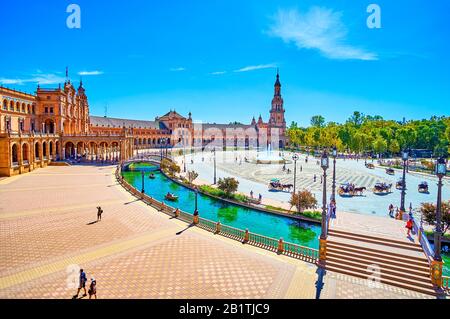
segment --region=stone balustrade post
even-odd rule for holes
[[[283,238],[280,238],[278,242],[278,248],[277,250],[278,254],[282,254],[284,251],[284,247]]]
[[[245,231],[244,238],[243,242],[246,243],[249,241],[249,232],[248,227]]]
[[[218,222],[216,224],[216,229],[215,233],[218,234],[221,232],[221,224],[222,223]]]

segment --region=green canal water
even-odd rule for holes
[[[319,245],[318,239],[321,230],[319,225],[308,222],[300,221],[292,218],[271,214],[227,203],[198,193],[198,208],[200,216],[207,219],[237,228],[245,230],[247,228],[251,232],[277,239],[283,238],[285,241],[317,249]],[[195,208],[195,193],[187,188],[173,182],[160,173],[157,167],[153,165],[145,163],[132,164],[131,171],[123,171],[122,174],[125,180],[139,190],[142,188],[142,170],[145,173],[144,182],[145,193],[150,196],[171,206],[178,207],[182,210],[188,213],[193,213]],[[450,253],[443,253],[442,255],[444,262],[444,275],[450,276]],[[169,192],[174,193],[180,198],[175,202],[166,201],[164,197]],[[155,179],[149,179],[149,173],[155,174]]]
[[[198,209],[200,217],[244,230],[248,228],[250,232],[277,239],[281,238],[285,241],[317,249],[319,245],[318,239],[321,230],[320,225],[291,218],[272,214],[227,203],[204,195],[198,194]],[[185,212],[193,214],[195,207],[195,192],[173,182],[160,173],[157,167],[147,164],[132,164],[131,171],[123,171],[122,174],[125,180],[139,190],[142,188],[142,171],[145,171],[144,184],[144,188],[146,194],[173,207],[178,207]],[[166,201],[164,197],[169,192],[174,193],[180,198],[175,202]],[[149,179],[150,172],[155,173],[155,179]]]

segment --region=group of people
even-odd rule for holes
[[[258,199],[260,203],[262,200],[262,196],[259,192]],[[254,193],[252,189],[250,192],[250,197],[253,198]]]
[[[77,299],[82,288],[84,291],[84,293],[82,297],[86,297],[87,296],[86,289],[87,278],[86,274],[83,269],[80,269],[79,282],[79,286],[77,290],[77,292],[73,297],[73,299]],[[96,290],[96,279],[93,277],[91,277],[91,281],[89,285],[89,291],[88,289],[89,298],[90,300],[93,296],[96,300],[97,299]]]
[[[407,232],[407,236],[410,237],[414,227],[414,222],[412,210],[412,202],[409,207],[409,210],[408,219],[406,223]],[[399,208],[400,207],[395,207],[395,209],[393,204],[390,204],[388,208],[389,212],[389,216],[396,219],[400,219],[401,215],[400,217],[401,212]],[[394,216],[394,212],[395,210],[395,214]]]

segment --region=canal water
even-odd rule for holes
[[[198,193],[198,208],[200,217],[244,230],[247,228],[251,232],[276,239],[282,238],[286,241],[308,247],[318,249],[319,244],[318,240],[321,231],[320,225],[308,222],[300,221],[292,218],[276,215],[255,210],[227,203]],[[193,214],[195,207],[195,192],[173,182],[160,173],[157,167],[150,164],[141,163],[139,164],[133,164],[131,171],[123,171],[122,174],[125,180],[139,190],[142,188],[142,170],[145,174],[144,181],[144,188],[146,194],[173,207],[177,207],[188,213]],[[444,275],[450,276],[450,253],[443,253],[444,265]],[[172,202],[165,200],[165,196],[168,192],[176,194],[178,198],[177,202]],[[155,175],[155,179],[149,179],[150,172]]]
[[[281,238],[285,241],[312,248],[318,249],[319,244],[318,239],[321,230],[320,225],[291,218],[272,214],[259,211],[224,202],[198,193],[198,209],[200,217],[244,230],[248,228],[250,232],[277,239]],[[173,207],[178,207],[182,210],[193,215],[195,208],[195,192],[173,182],[160,173],[157,167],[147,164],[133,164],[131,171],[123,171],[122,174],[125,180],[139,190],[142,188],[142,177],[141,172],[145,171],[144,183],[145,193],[159,201],[162,201]],[[178,196],[177,202],[172,202],[165,200],[165,196],[168,192],[173,193]],[[155,179],[149,179],[150,171],[155,175]]]

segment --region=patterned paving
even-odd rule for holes
[[[0,180],[0,298],[70,298],[76,291],[72,284],[78,280],[67,269],[76,265],[83,267],[89,276],[97,278],[98,298],[314,298],[316,294],[317,267],[286,256],[280,256],[256,247],[245,245],[221,236],[217,236],[164,215],[136,200],[115,183],[112,175],[113,167],[48,167],[17,178]],[[323,292],[326,298],[343,298],[355,291],[354,297],[360,297],[359,286],[345,277],[335,279],[327,275]],[[102,205],[104,212],[101,222],[95,223],[97,205]],[[395,296],[408,296],[405,292]]]

